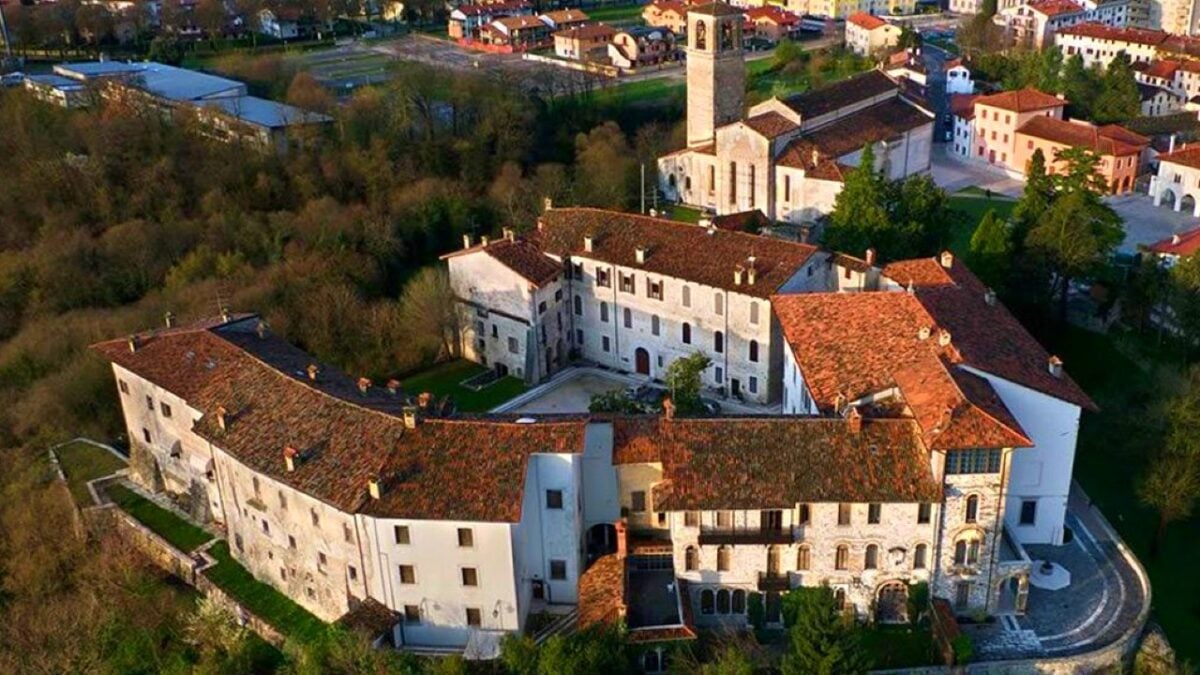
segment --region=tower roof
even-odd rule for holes
[[[743,10],[733,7],[725,2],[711,2],[692,7],[687,11],[692,14],[720,17],[723,16],[742,16]]]

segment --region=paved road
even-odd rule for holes
[[[975,163],[961,161],[950,156],[951,144],[945,143],[934,144],[932,152],[932,165],[931,170],[935,183],[950,193],[972,186],[988,189],[995,193],[1016,197],[1020,196],[1024,186],[1022,181],[1011,178],[1000,172]]]
[[[1136,253],[1138,244],[1147,244],[1167,238],[1175,234],[1200,226],[1200,220],[1192,216],[1190,212],[1177,212],[1165,203],[1159,207],[1154,207],[1152,199],[1147,194],[1136,193],[1107,198],[1108,203],[1124,219],[1126,236],[1119,249],[1123,253]]]

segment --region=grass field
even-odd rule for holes
[[[1200,576],[1195,574],[1194,562],[1200,558],[1200,515],[1168,527],[1165,543],[1157,558],[1150,558],[1150,543],[1157,526],[1157,515],[1138,501],[1135,488],[1146,467],[1146,459],[1163,443],[1163,429],[1152,420],[1169,393],[1169,384],[1182,369],[1179,363],[1161,355],[1143,339],[1132,336],[1111,337],[1072,327],[1060,330],[1056,336],[1046,340],[1048,346],[1065,360],[1066,369],[1100,406],[1101,413],[1085,413],[1081,425],[1075,468],[1076,478],[1144,564],[1153,586],[1153,617],[1162,625],[1179,657],[1197,663],[1200,657],[1200,602]]]
[[[123,510],[151,530],[165,539],[181,551],[189,553],[213,538],[211,534],[168,510],[163,508],[122,485],[109,485],[106,489],[108,496]]]
[[[126,467],[127,463],[107,450],[87,443],[77,441],[61,446],[55,450],[73,498],[78,506],[90,506],[93,502],[87,487],[88,482],[97,478],[111,474]]]
[[[462,387],[459,383],[475,375],[485,372],[487,368],[468,361],[460,360],[440,364],[429,369],[402,379],[403,388],[407,393],[414,394],[429,392],[436,396],[451,395],[456,402],[459,410],[463,412],[483,412],[491,409],[527,390],[525,383],[514,377],[506,377],[487,386],[479,391],[475,391]]]
[[[966,255],[969,249],[971,236],[988,210],[995,210],[999,218],[1008,218],[1016,204],[1016,200],[1001,196],[994,196],[989,199],[977,188],[967,188],[949,197],[950,205],[958,214],[952,229],[952,235],[948,247],[958,255]]]
[[[235,598],[251,612],[268,622],[290,639],[304,642],[316,639],[328,629],[328,625],[272,587],[255,579],[247,570],[231,557],[227,542],[221,541],[208,550],[217,560],[217,564],[203,572],[212,582]]]
[[[640,20],[644,5],[639,3],[633,3],[590,8],[586,8],[583,10],[592,21],[611,23],[627,23],[636,20]]]

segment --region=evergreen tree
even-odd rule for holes
[[[1100,78],[1096,70],[1090,69],[1085,66],[1081,55],[1077,53],[1068,58],[1063,68],[1060,83],[1060,89],[1068,101],[1067,111],[1070,116],[1089,120],[1100,82]]]
[[[787,595],[794,607],[792,614],[794,618],[789,630],[790,643],[788,653],[783,657],[781,670],[784,675],[855,675],[866,672],[872,666],[860,645],[859,634],[852,617],[841,615],[832,591],[828,586],[793,589]]]
[[[878,243],[872,241],[872,234],[887,229],[889,222],[887,204],[886,183],[881,173],[874,168],[875,154],[872,144],[867,143],[863,148],[858,166],[847,174],[843,188],[836,198],[823,239],[825,245],[832,250],[860,253]]]
[[[1170,271],[1170,304],[1176,325],[1180,332],[1187,351],[1194,353],[1196,344],[1200,339],[1200,254],[1194,254],[1181,259]]]
[[[1082,190],[1059,195],[1027,237],[1028,248],[1053,272],[1048,296],[1058,298],[1060,319],[1066,320],[1068,294],[1070,282],[1074,279],[1086,276],[1108,257],[1124,236],[1121,218],[1093,192]]]
[[[1063,66],[1063,59],[1062,52],[1058,49],[1043,49],[1039,54],[1038,61],[1038,78],[1034,86],[1044,92],[1055,93],[1059,92],[1061,87],[1061,77]]]
[[[996,291],[1002,290],[1006,283],[1010,269],[1012,242],[1007,224],[997,216],[994,210],[989,209],[980,222],[971,239],[967,260],[969,268],[985,283]]]
[[[901,26],[901,32],[897,42],[898,49],[905,49],[920,48],[922,44],[920,34],[908,25]]]
[[[1022,196],[1013,210],[1012,217],[1014,225],[1014,235],[1013,240],[1017,248],[1024,246],[1025,237],[1048,209],[1054,193],[1053,184],[1047,171],[1045,157],[1040,148],[1035,151],[1027,165],[1025,174],[1026,182]]]
[[[1128,55],[1122,50],[1111,61],[1099,84],[1100,88],[1092,107],[1090,120],[1098,124],[1124,123],[1140,115],[1141,98]]]

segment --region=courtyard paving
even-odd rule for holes
[[[931,172],[935,183],[950,193],[954,193],[964,188],[974,186],[997,193],[1019,198],[1024,186],[1023,181],[1012,178],[1002,172],[977,164],[956,159],[951,156],[952,143],[935,143],[931,155]]]
[[[1107,198],[1108,204],[1124,219],[1126,236],[1119,249],[1123,253],[1136,253],[1138,244],[1147,244],[1167,238],[1175,234],[1200,226],[1200,220],[1192,216],[1190,212],[1183,211],[1177,212],[1165,203],[1159,207],[1154,207],[1152,197],[1142,193],[1136,193]]]

